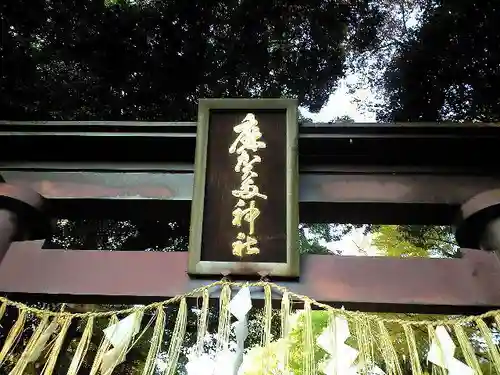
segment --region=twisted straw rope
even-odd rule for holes
[[[203,292],[219,286],[229,285],[231,287],[262,287],[269,286],[273,289],[278,291],[282,294],[287,293],[292,298],[303,302],[307,302],[311,305],[355,319],[367,319],[374,322],[395,323],[402,325],[425,326],[431,326],[472,323],[479,319],[500,316],[500,310],[492,310],[480,315],[457,317],[450,319],[422,320],[412,320],[408,318],[403,319],[399,318],[387,318],[381,317],[372,313],[367,313],[359,311],[352,311],[335,308],[306,296],[295,293],[286,288],[271,282],[264,281],[250,282],[232,282],[224,279],[195,289],[183,295],[178,295],[169,299],[142,306],[135,306],[127,309],[99,312],[72,313],[70,312],[58,312],[31,307],[19,302],[12,301],[4,297],[0,297],[0,302],[39,317],[44,316],[50,316],[80,318],[87,318],[92,317],[96,318],[105,317],[109,317],[116,314],[128,314],[136,312],[144,312],[179,302],[184,298],[195,297],[199,297]]]

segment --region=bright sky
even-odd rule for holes
[[[310,118],[315,122],[328,122],[338,117],[347,115],[356,122],[363,123],[376,122],[376,114],[372,112],[361,111],[355,101],[366,101],[375,102],[375,94],[368,88],[357,89],[353,94],[349,94],[348,85],[352,85],[357,83],[359,79],[359,75],[351,72],[343,79],[339,81],[337,89],[331,94],[327,103],[318,113],[314,114],[304,108],[300,108],[301,113],[306,117]],[[372,244],[372,234],[364,235],[362,227],[345,236],[339,241],[324,244],[328,249],[340,251],[342,255],[355,255],[353,256],[365,255],[374,256],[379,255],[377,249]],[[415,8],[406,21],[406,27],[411,28],[418,27],[418,16],[421,11],[419,8]]]
[[[345,78],[340,81],[336,90],[331,94],[327,103],[318,114],[312,114],[304,108],[300,109],[303,115],[310,118],[315,122],[328,122],[339,116],[347,115],[355,120],[355,122],[376,122],[375,113],[371,112],[367,113],[362,113],[354,101],[355,98],[362,101],[368,99],[372,102],[376,96],[367,88],[356,90],[354,94],[349,94],[347,84],[353,84],[358,81],[359,76],[351,72]],[[415,7],[410,14],[407,15],[406,26],[409,29],[414,29],[419,27],[418,17],[422,11],[419,7]]]
[[[347,115],[355,120],[355,122],[375,122],[375,113],[361,113],[357,105],[354,101],[356,98],[363,101],[367,99],[373,99],[374,97],[373,93],[368,89],[357,89],[353,95],[349,94],[347,85],[355,83],[358,80],[356,74],[350,74],[339,82],[337,90],[332,94],[331,94],[327,103],[318,114],[311,113],[304,108],[301,108],[301,111],[305,117],[309,117],[315,122],[327,122],[332,120],[337,117]]]
[[[376,256],[381,255],[376,247],[372,245],[372,234],[364,235],[364,228],[359,228],[354,230],[347,235],[343,236],[341,240],[329,243],[325,243],[325,246],[329,249],[333,251],[338,252],[345,256]]]
[[[374,97],[373,93],[368,89],[358,89],[352,95],[348,91],[348,84],[352,84],[356,82],[357,78],[355,74],[350,74],[339,82],[337,90],[331,94],[327,103],[318,114],[311,113],[304,108],[300,108],[303,115],[310,118],[315,122],[328,122],[338,117],[346,115],[354,119],[355,122],[375,122],[375,113],[362,113],[358,107],[354,100],[357,99],[362,101],[368,99],[372,100]],[[367,236],[363,235],[363,229],[360,228],[345,236],[339,241],[324,244],[328,249],[340,251],[344,255],[368,255],[373,256],[377,255],[377,250],[371,244],[371,235]]]

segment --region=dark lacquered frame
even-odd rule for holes
[[[297,114],[298,102],[293,99],[200,99],[198,110],[198,122],[196,140],[194,190],[191,211],[191,218],[189,242],[189,250],[188,273],[192,275],[217,275],[254,276],[263,275],[290,278],[299,277],[299,260],[298,237],[299,214],[298,183],[298,118]],[[215,110],[239,110],[243,113],[258,110],[282,110],[286,110],[286,187],[287,205],[286,222],[286,263],[258,262],[219,262],[202,260],[202,234],[204,212],[207,153],[209,135],[210,111]]]

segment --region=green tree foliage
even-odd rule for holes
[[[429,0],[423,2],[423,10],[420,29],[414,30],[403,43],[398,44],[395,55],[387,69],[383,83],[385,104],[378,114],[379,119],[385,121],[471,121],[495,122],[500,120],[500,104],[498,100],[500,83],[500,32],[497,24],[500,17],[500,8],[497,1],[493,0],[478,2]]]
[[[378,252],[382,255],[400,257],[430,257],[451,258],[460,257],[459,249],[455,239],[453,230],[451,226],[422,225],[374,225],[318,223],[312,224],[301,223],[299,227],[299,236],[300,250],[302,254],[333,254],[342,255],[342,249],[334,251],[328,249],[326,244],[336,241],[352,234],[354,230],[362,228],[365,235],[371,235],[372,239],[371,245],[377,248]]]
[[[299,226],[299,250],[301,254],[336,254],[340,256],[341,252],[328,249],[326,245],[332,242],[341,240],[345,236],[351,234],[355,229],[364,228],[365,234],[369,233],[375,227],[370,225],[354,224],[343,224],[321,223],[301,223]]]
[[[385,101],[385,94],[386,74],[392,62],[397,51],[407,45],[418,30],[421,24],[421,15],[427,8],[432,6],[429,0],[403,0],[399,1],[385,0],[378,0],[378,4],[381,17],[377,38],[370,47],[363,51],[348,51],[349,71],[354,79],[346,82],[351,95],[359,89],[363,90],[370,89],[370,95],[359,97],[354,95],[352,99],[360,111],[376,112]]]
[[[361,0],[349,3],[325,0],[313,0],[294,4],[284,1],[227,0],[223,1],[103,1],[49,1],[45,0],[25,1],[6,0],[2,7],[2,63],[0,93],[1,119],[20,120],[157,120],[177,121],[194,119],[197,100],[204,97],[297,97],[302,105],[315,112],[322,107],[346,68],[346,48],[362,51],[370,46],[375,39],[381,15],[375,1]]]
[[[372,243],[384,254],[390,256],[412,256],[425,257],[429,254],[427,250],[409,241],[402,238],[397,226],[389,225],[383,225],[375,235]]]
[[[64,219],[54,220],[52,226],[53,230],[52,235],[45,241],[44,248],[60,248],[77,250],[86,249],[117,251],[142,250],[147,251],[188,251],[189,221],[187,215],[178,215],[175,219],[157,220],[144,218],[127,220],[101,219],[86,219],[72,220]]]
[[[301,254],[309,253],[322,254],[326,254],[330,252],[324,244],[333,240],[333,236],[331,228],[329,224],[299,224],[299,247]]]
[[[388,256],[408,256],[427,257],[431,256],[436,257],[459,257],[458,247],[455,241],[453,232],[449,226],[417,225],[380,225],[375,228],[372,244],[377,247],[380,252]]]

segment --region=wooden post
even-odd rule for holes
[[[44,219],[42,212],[44,201],[43,197],[39,194],[31,189],[4,183],[0,183],[0,262],[2,261],[12,242],[16,240],[26,240],[43,238],[48,231],[48,220]]]
[[[3,259],[14,237],[16,230],[16,226],[17,222],[16,215],[12,212],[3,208],[0,212],[0,264]]]
[[[456,231],[456,236],[458,244],[462,247],[474,248],[489,251],[496,251],[500,256],[500,189],[496,189],[481,193],[473,197],[463,204],[460,211],[461,216]]]
[[[489,222],[486,226],[481,237],[479,245],[482,250],[493,251],[500,252],[500,218],[496,218]]]

